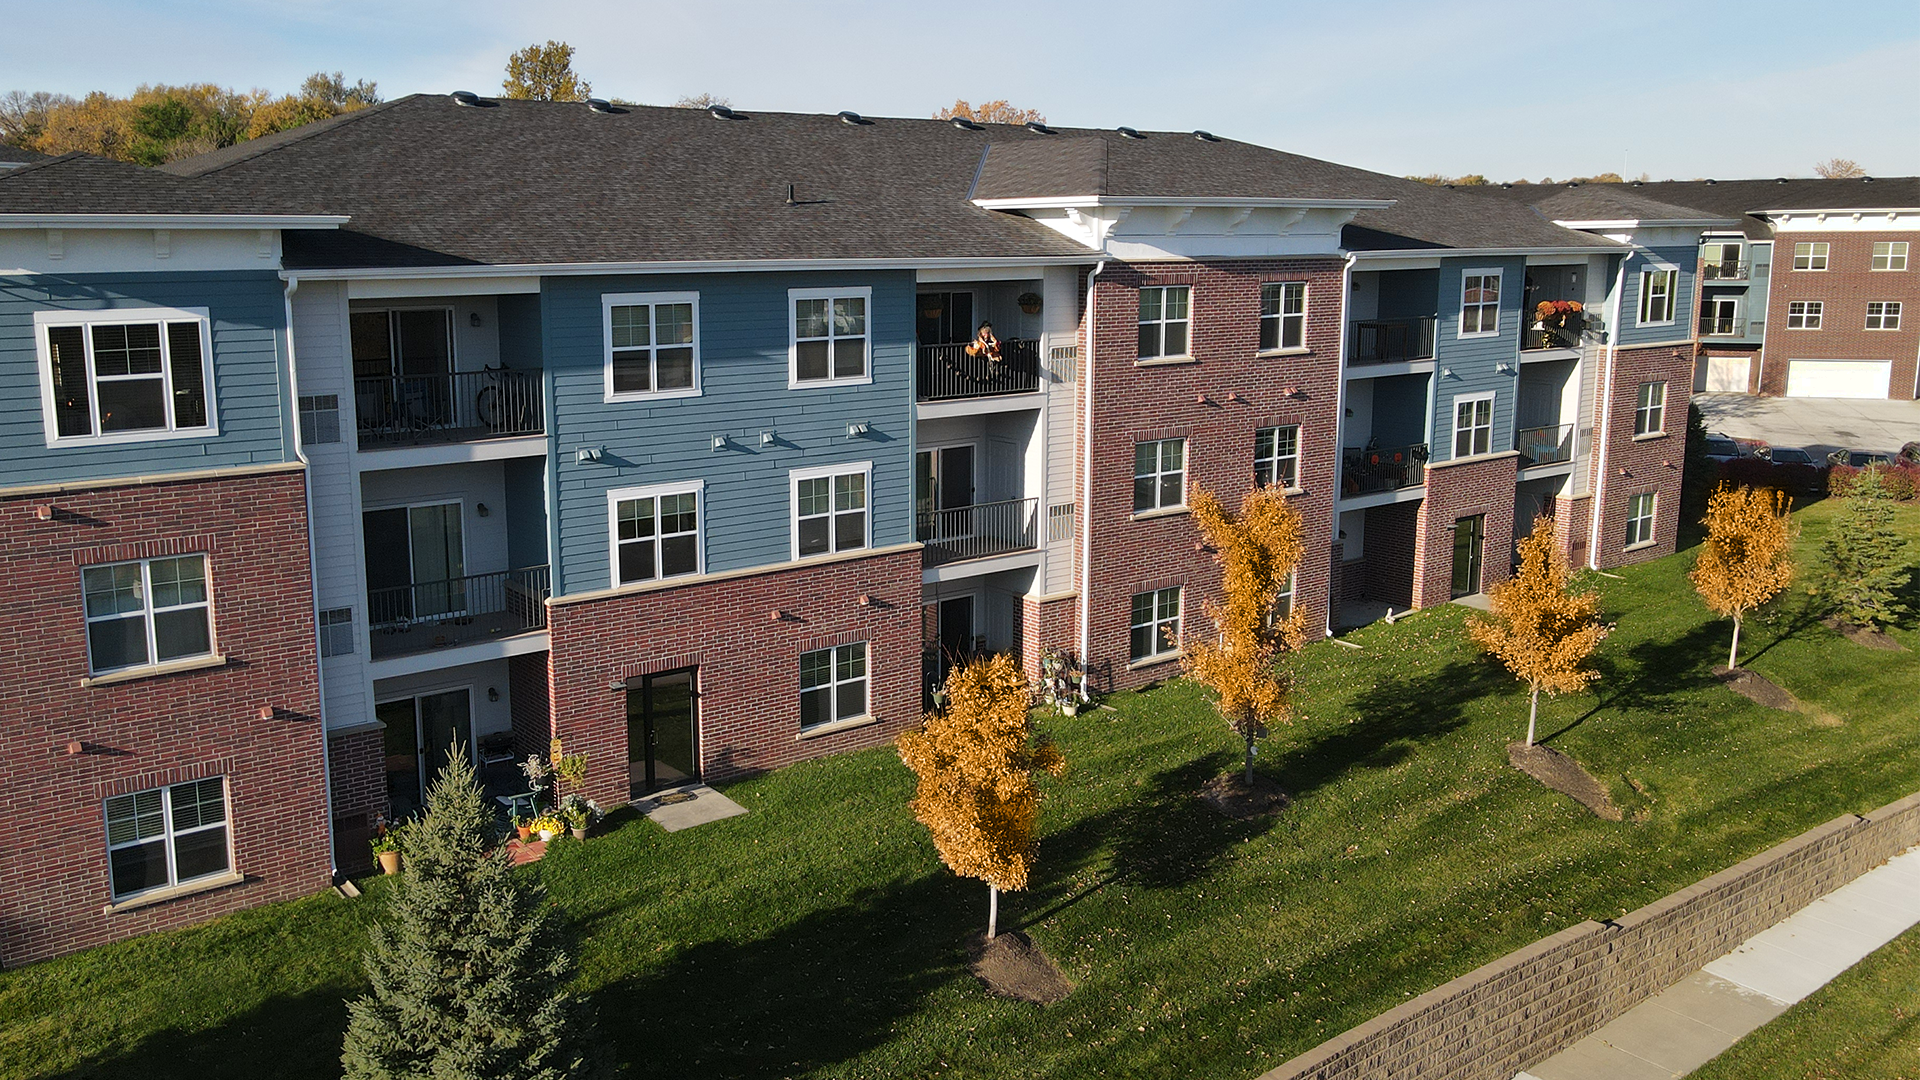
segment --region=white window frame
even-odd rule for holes
[[[1129,595],[1129,664],[1143,664],[1162,661],[1179,655],[1182,650],[1181,636],[1185,626],[1184,608],[1185,598],[1184,587],[1178,585],[1148,590],[1143,593]],[[1159,617],[1160,595],[1168,591],[1176,592],[1175,612],[1171,623],[1174,633],[1172,642],[1165,642],[1159,629],[1170,621]],[[1151,627],[1155,651],[1137,656],[1133,654],[1132,632],[1143,627]],[[1154,608],[1151,620],[1146,623],[1133,622],[1133,601],[1143,595],[1152,595]]]
[[[799,694],[826,688],[833,706],[829,718],[812,724],[801,723],[799,730],[805,732],[863,722],[871,718],[874,671],[873,650],[871,642],[861,641],[804,651],[797,660],[798,672],[801,677]],[[843,717],[838,715],[839,688],[856,680],[851,678],[842,679],[839,674],[841,650],[860,648],[863,653],[862,675],[858,679],[865,683],[863,707],[859,714]],[[804,682],[804,658],[821,652],[829,653],[830,680],[817,687],[807,687]]]
[[[1135,469],[1132,478],[1135,483],[1143,476],[1154,477],[1155,505],[1147,507],[1136,507],[1131,511],[1135,515],[1150,514],[1187,508],[1186,498],[1191,467],[1189,439],[1183,438],[1148,440],[1135,444]],[[1159,503],[1161,479],[1173,473],[1162,468],[1163,454],[1160,448],[1169,443],[1181,443],[1181,462],[1179,472],[1181,479],[1179,502],[1172,504]],[[1138,448],[1144,445],[1155,445],[1155,471],[1149,474],[1143,474],[1138,471]]]
[[[1795,242],[1790,265],[1793,271],[1825,272],[1828,268],[1830,261],[1830,242],[1807,242]],[[1808,250],[1804,257],[1800,251],[1805,246]],[[1807,265],[1802,265],[1803,259]]]
[[[1267,464],[1274,479],[1284,490],[1297,490],[1299,486],[1299,467],[1301,455],[1300,424],[1266,426],[1256,429],[1254,451],[1254,479],[1257,486],[1262,464]],[[1275,452],[1272,456],[1263,458],[1260,453],[1261,434],[1273,431]],[[1293,452],[1289,454],[1279,454],[1281,432],[1293,431]],[[1279,462],[1292,461],[1291,477],[1281,481]]]
[[[95,677],[196,661],[219,655],[217,629],[215,618],[212,559],[206,552],[188,552],[180,554],[142,559],[89,564],[78,567],[83,620],[88,629],[85,638],[89,676]],[[99,616],[88,615],[85,610],[86,572],[133,565],[139,566],[142,607],[139,612],[144,625],[146,652],[144,661],[110,668],[95,669],[92,665],[91,626],[96,623],[125,621],[134,612],[120,612]],[[155,561],[200,558],[206,594],[204,601],[159,608],[154,607],[151,565]],[[158,613],[196,609],[205,609],[208,642],[206,652],[187,654],[160,661],[154,620]]]
[[[1678,307],[1679,272],[1676,267],[1655,263],[1641,270],[1639,278],[1640,291],[1635,326],[1670,326],[1675,324]],[[1657,280],[1664,284],[1664,290],[1659,294],[1663,303],[1663,312],[1656,313],[1650,309],[1655,295],[1653,285]]]
[[[608,566],[610,587],[618,589],[702,576],[706,573],[705,548],[707,533],[705,521],[706,503],[703,480],[611,488],[607,492],[607,509],[609,533]],[[692,572],[670,575],[657,572],[653,577],[624,581],[620,577],[619,503],[687,493],[695,496],[695,545],[696,567]],[[660,535],[656,526],[654,564],[656,571],[661,569]],[[656,523],[659,514],[656,501]]]
[[[1639,384],[1636,394],[1634,437],[1645,437],[1665,434],[1664,423],[1667,382],[1663,380],[1651,380]],[[1657,388],[1658,402],[1649,402],[1648,390]]]
[[[1623,550],[1632,550],[1654,544],[1656,540],[1656,530],[1658,507],[1658,494],[1653,492],[1631,494],[1628,499],[1627,534]],[[1644,513],[1639,513],[1644,499]]]
[[[832,288],[789,288],[787,301],[788,333],[788,389],[797,390],[866,385],[873,383],[876,354],[874,309],[871,286],[849,286]],[[831,336],[831,300],[857,297],[865,301],[865,358],[862,377],[836,377],[833,373],[833,342],[840,339]],[[828,374],[826,378],[802,380],[798,378],[798,322],[796,306],[800,300],[829,300]]]
[[[1261,283],[1261,302],[1260,331],[1264,338],[1266,324],[1270,321],[1276,323],[1275,346],[1262,348],[1258,351],[1266,354],[1299,352],[1307,349],[1306,334],[1309,297],[1308,283],[1301,281],[1274,281]],[[1265,312],[1266,290],[1276,287],[1280,293],[1280,312],[1270,315]],[[1288,311],[1288,298],[1292,291],[1298,289],[1299,311],[1293,312]],[[1293,345],[1286,344],[1288,327],[1297,324],[1299,341]]]
[[[1908,269],[1909,241],[1878,241],[1873,243],[1870,258],[1870,272],[1904,272]],[[1878,249],[1884,247],[1888,249],[1885,254],[1881,254]],[[1884,261],[1885,265],[1875,265]]]
[[[320,608],[317,613],[319,648],[319,655],[323,659],[339,656],[351,656],[357,652],[354,610],[350,605],[330,608]],[[337,617],[344,613],[344,620]]]
[[[1451,399],[1452,427],[1450,446],[1452,460],[1494,453],[1493,433],[1496,417],[1496,392],[1487,391],[1456,395]],[[1463,405],[1484,402],[1488,404],[1486,425],[1470,422],[1464,429],[1460,424],[1460,410]],[[1486,438],[1486,449],[1474,451],[1475,433],[1484,430]],[[1468,448],[1470,452],[1466,454],[1459,453],[1460,436],[1464,430],[1468,435]]]
[[[1499,336],[1501,319],[1500,309],[1505,297],[1503,268],[1494,267],[1482,268],[1466,268],[1462,270],[1460,280],[1460,300],[1456,334],[1457,339],[1492,338]],[[1491,303],[1483,302],[1468,304],[1466,297],[1468,287],[1467,283],[1470,278],[1493,279],[1495,296]],[[1470,332],[1465,329],[1466,324],[1465,313],[1470,306],[1481,316],[1480,328]],[[1485,329],[1484,309],[1491,307],[1493,314],[1493,329]],[[1482,290],[1486,286],[1483,279]]]
[[[1160,317],[1152,321],[1142,317],[1144,303],[1136,314],[1136,346],[1138,327],[1151,325],[1158,327],[1159,351],[1152,354],[1139,353],[1136,358],[1143,360],[1167,360],[1188,359],[1193,355],[1194,327],[1193,288],[1191,284],[1143,285],[1138,292],[1142,295],[1152,290],[1161,293]],[[1184,323],[1186,330],[1185,348],[1178,353],[1166,352],[1165,338],[1166,326],[1173,323]],[[1186,317],[1182,319],[1170,319],[1166,317],[1166,293],[1180,291],[1186,293]]]
[[[790,558],[794,561],[835,556],[848,551],[872,549],[875,503],[872,477],[873,465],[870,461],[818,466],[789,471]],[[837,532],[829,521],[830,551],[803,556],[800,552],[800,521],[798,490],[800,481],[856,474],[862,474],[865,480],[864,535],[861,548],[842,548],[837,545]],[[836,512],[829,511],[829,519]]]
[[[601,296],[603,340],[603,400],[607,403],[691,397],[702,395],[702,369],[699,292],[660,292],[605,294]],[[658,386],[657,330],[654,309],[661,305],[690,304],[692,309],[692,387],[616,392],[614,385],[614,356],[612,310],[616,307],[645,305],[649,307],[650,333],[652,344],[648,345],[650,382]]]
[[[1716,325],[1721,318],[1720,312],[1723,306],[1732,310],[1728,317],[1731,329],[1723,333],[1717,330],[1703,330],[1704,336],[1743,336],[1743,315],[1739,298],[1732,296],[1712,296],[1701,299],[1698,321],[1704,324]]]
[[[200,882],[230,877],[235,873],[234,838],[231,785],[224,774],[109,797],[101,801],[103,838],[107,836],[108,805],[117,799],[134,798],[154,791],[159,793],[163,816],[162,832],[156,837],[138,838],[105,845],[108,856],[107,879],[109,896],[115,904]],[[166,883],[127,893],[116,892],[113,885],[111,852],[152,842],[155,838],[163,841],[168,879]],[[226,864],[225,869],[186,879],[177,877],[176,838],[210,830],[223,827],[226,831]],[[219,780],[222,789],[223,815],[220,822],[181,830],[175,830],[172,790],[179,787],[196,786],[209,780]]]
[[[107,445],[216,437],[220,434],[213,362],[210,311],[206,308],[146,307],[76,311],[46,310],[34,312],[35,338],[45,440],[48,447]],[[94,325],[121,325],[140,323],[162,323],[162,386],[169,427],[103,434],[100,430],[98,383],[95,371],[93,332]],[[92,435],[59,436],[52,376],[50,331],[53,327],[82,327]],[[206,424],[189,428],[173,427],[173,376],[171,354],[164,325],[170,322],[198,322],[206,416]]]
[[[1865,329],[1869,331],[1898,331],[1901,327],[1903,312],[1903,303],[1899,301],[1868,301],[1866,307],[1866,318]],[[1879,325],[1875,325],[1875,320],[1879,320]],[[1876,306],[1880,308],[1879,312],[1875,311]]]
[[[1817,331],[1822,328],[1824,309],[1824,301],[1790,301],[1787,306],[1787,319],[1786,328],[1790,330],[1808,330]],[[1796,317],[1800,320],[1800,325],[1794,325]],[[1799,312],[1794,311],[1796,307],[1801,308]]]
[[[1269,611],[1268,626],[1274,626],[1291,617],[1297,593],[1298,565],[1288,573],[1285,579],[1276,590],[1274,607]],[[1280,609],[1282,603],[1287,607],[1283,613]]]

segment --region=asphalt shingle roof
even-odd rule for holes
[[[24,164],[43,160],[45,156],[37,152],[12,145],[0,143],[0,162],[9,165]]]
[[[1666,181],[1616,184],[1604,183],[1519,185],[1478,189],[1486,193],[1538,205],[1557,198],[1562,193],[1583,191],[1619,193],[1681,207],[1697,208],[1713,216],[1739,220],[1742,231],[1752,239],[1771,239],[1771,228],[1753,213],[1772,210],[1815,209],[1920,208],[1920,176],[1866,179],[1767,179]]]

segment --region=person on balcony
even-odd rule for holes
[[[982,322],[977,329],[975,337],[965,348],[966,354],[971,357],[984,358],[991,364],[999,364],[1002,358],[1002,346],[994,334],[991,322]]]

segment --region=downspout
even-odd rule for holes
[[[1340,343],[1336,366],[1336,393],[1335,434],[1333,451],[1334,473],[1331,502],[1332,510],[1329,588],[1325,624],[1323,631],[1325,637],[1333,637],[1333,621],[1339,601],[1332,593],[1331,544],[1341,544],[1341,472],[1344,466],[1345,373],[1351,323],[1347,316],[1352,283],[1351,278],[1358,254],[1350,251],[1344,259],[1340,311]],[[1342,546],[1342,564],[1346,560]]]
[[[1107,260],[1101,258],[1089,275],[1086,308],[1086,347],[1080,365],[1082,401],[1082,420],[1079,435],[1082,453],[1082,503],[1084,510],[1079,523],[1081,546],[1079,565],[1080,697],[1082,702],[1090,701],[1088,686],[1091,642],[1090,621],[1092,504],[1093,484],[1093,389],[1095,325],[1094,304],[1095,279],[1103,272]]]
[[[313,533],[312,465],[305,451],[299,421],[299,383],[293,331],[292,297],[299,287],[298,275],[288,275],[284,291],[284,300],[291,412],[295,456],[303,465],[303,488],[307,526],[311,612],[316,635],[316,673],[319,669],[317,635],[319,612],[317,554]],[[341,879],[336,854],[331,778],[330,747],[327,732],[324,680],[318,688],[319,717],[322,727],[322,763],[327,811],[325,817],[328,855],[332,880]]]
[[[1589,541],[1589,568],[1597,571],[1603,538],[1601,528],[1606,487],[1615,361],[1621,329],[1620,318],[1626,272],[1632,257],[1631,253],[1622,258],[1616,273],[1616,279],[1609,305],[1609,337],[1599,396],[1601,409],[1600,444],[1596,459],[1596,476],[1590,522]]]

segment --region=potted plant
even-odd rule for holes
[[[1554,300],[1540,302],[1536,305],[1534,329],[1542,334],[1542,345],[1551,346],[1558,342],[1575,342],[1584,325],[1584,307],[1579,301]]]
[[[522,817],[517,809],[510,813],[510,820],[517,833],[519,841],[524,844],[529,841],[532,833],[531,823]]]
[[[587,838],[590,827],[599,821],[603,814],[601,808],[593,802],[577,794],[569,794],[563,801],[558,815],[566,824],[574,838],[583,841]]]
[[[559,741],[555,739],[552,772],[571,791],[576,791],[584,786],[588,761],[587,755],[583,753],[569,754],[560,753]]]
[[[400,823],[389,823],[383,818],[376,821],[370,840],[370,844],[384,875],[394,875],[400,872],[404,825]]]
[[[539,806],[542,794],[550,789],[552,770],[538,754],[530,754],[520,767],[527,780],[535,808]]]
[[[530,828],[532,832],[537,834],[541,841],[550,841],[562,833],[568,826],[558,817],[552,814],[547,814],[536,818],[531,823]]]

